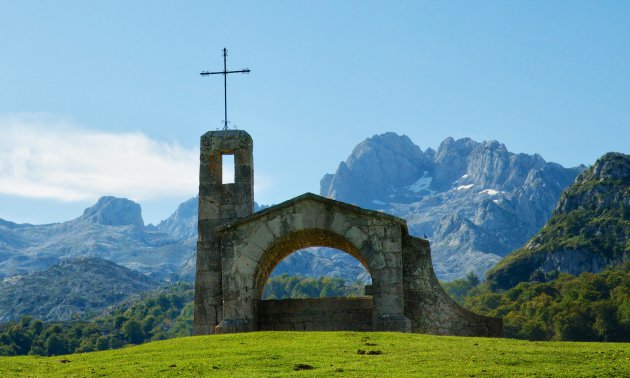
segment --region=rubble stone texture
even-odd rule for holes
[[[429,243],[425,240],[410,236],[404,220],[381,212],[373,211],[308,193],[253,214],[253,144],[250,135],[240,130],[224,130],[205,133],[201,139],[199,206],[199,230],[196,275],[194,327],[195,334],[244,332],[266,329],[317,330],[359,330],[392,331],[474,336],[502,336],[502,320],[478,315],[461,308],[441,288],[433,271]],[[262,293],[270,273],[281,260],[297,250],[315,246],[326,246],[344,251],[360,261],[373,278],[368,297],[311,300],[261,301]],[[234,154],[235,178],[232,184],[222,184],[222,157],[226,154]]]

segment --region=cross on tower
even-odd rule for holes
[[[227,74],[234,73],[249,73],[250,71],[249,69],[245,69],[233,71],[228,71],[226,61],[227,53],[227,49],[225,48],[223,49],[224,67],[224,71],[213,72],[203,71],[199,74],[202,76],[205,76],[217,74],[222,74],[224,77],[224,109],[225,113],[224,124],[224,130],[228,130],[227,111]]]

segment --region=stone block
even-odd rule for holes
[[[249,239],[253,243],[254,243],[264,250],[271,246],[275,239],[274,235],[266,224],[261,224],[253,230]]]
[[[356,226],[352,226],[345,232],[344,236],[345,238],[356,246],[361,246],[368,240],[368,236],[363,230]]]

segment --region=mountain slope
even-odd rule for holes
[[[80,257],[72,259],[65,260],[43,271],[23,276],[17,276],[3,281],[0,285],[0,323],[18,319],[22,316],[29,315],[46,321],[59,320],[71,320],[74,314],[81,315],[91,311],[97,311],[123,300],[132,294],[155,288],[158,284],[140,273],[123,267],[109,261],[92,257]]]
[[[165,220],[162,221],[156,226],[158,230],[169,235],[177,240],[196,239],[197,235],[198,207],[198,197],[193,197],[179,205],[175,212]]]
[[[630,155],[618,153],[608,153],[600,158],[594,165],[580,175],[571,186],[564,191],[548,223],[525,246],[508,256],[487,274],[488,282],[496,288],[509,288],[522,281],[528,281],[535,272],[547,273],[556,271],[573,274],[584,272],[598,272],[609,266],[630,260]]]
[[[112,197],[103,197],[93,206],[85,210],[83,215],[67,222],[45,225],[18,225],[4,221],[0,223],[0,279],[20,274],[21,275],[44,269],[59,262],[64,259],[81,256],[93,256],[113,261],[124,266],[138,270],[159,279],[163,279],[174,273],[179,272],[181,266],[194,251],[194,242],[186,240],[176,240],[164,233],[145,227],[142,219],[140,206],[130,200]]]
[[[452,138],[445,139],[436,151],[429,149],[423,152],[407,137],[390,132],[367,139],[355,147],[350,156],[340,164],[335,174],[327,174],[321,181],[320,194],[371,209],[380,210],[406,219],[411,233],[417,236],[426,236],[432,243],[433,261],[438,277],[445,280],[461,278],[471,271],[480,276],[499,261],[501,257],[521,246],[544,225],[564,188],[569,185],[583,168],[566,168],[554,163],[548,163],[538,155],[516,154],[509,152],[504,145],[496,141],[476,142],[468,138],[456,140]]]

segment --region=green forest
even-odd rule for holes
[[[24,316],[20,321],[0,325],[0,355],[8,356],[15,355],[40,355],[47,356],[86,352],[119,348],[131,344],[139,344],[149,341],[192,335],[193,302],[193,288],[191,284],[181,283],[147,293],[141,300],[131,303],[123,303],[109,313],[88,319],[80,319],[70,322],[55,322],[45,323],[40,320]]]
[[[339,278],[327,277],[313,278],[297,276],[291,276],[285,273],[281,275],[270,278],[267,283],[263,292],[263,299],[313,298],[328,297],[350,297],[363,295],[364,289],[362,285],[358,284],[348,285],[343,279]]]
[[[192,335],[193,305],[193,285],[186,283],[180,283],[145,294],[140,300],[123,303],[110,310],[107,314],[78,319],[72,322],[45,322],[29,317],[23,317],[18,321],[0,325],[0,356],[23,355],[40,355],[47,356],[86,352],[119,348],[128,345]],[[346,285],[345,281],[339,278],[323,277],[319,279],[285,275],[269,278],[262,299],[308,298],[363,295],[363,287],[359,285]]]
[[[507,291],[491,291],[486,283],[480,284],[475,275],[443,284],[447,292],[464,307],[481,314],[494,317],[502,317],[504,321],[504,337],[532,340],[589,341],[630,341],[630,262],[624,265],[608,269],[598,274],[583,273],[578,276],[563,274],[544,274],[538,270],[531,278],[529,282],[522,282]]]
[[[510,338],[533,340],[584,341],[630,341],[630,262],[622,266],[608,269],[598,274],[584,273],[578,276],[563,274],[539,274],[507,291],[492,291],[472,273],[465,278],[442,284],[451,297],[467,308],[478,313],[504,319],[504,336]],[[193,289],[192,284],[180,283],[147,293],[139,300],[121,304],[101,315],[69,322],[46,322],[26,316],[18,321],[0,325],[0,355],[39,355],[48,356],[119,348],[128,345],[192,335]],[[363,295],[363,286],[356,284],[350,285],[338,278],[323,277],[316,279],[283,274],[270,279],[264,291],[263,299],[307,298]]]

